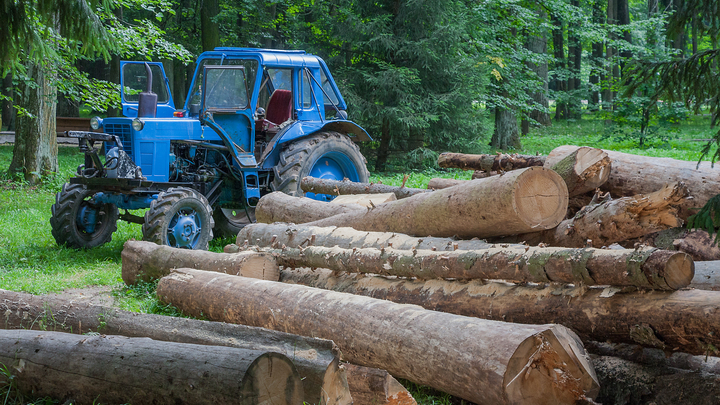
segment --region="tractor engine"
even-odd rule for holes
[[[228,171],[229,161],[227,156],[221,151],[204,145],[202,146],[187,142],[172,142],[169,162],[170,164],[170,181],[177,182],[213,182]],[[219,146],[218,149],[223,148]]]

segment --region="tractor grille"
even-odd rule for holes
[[[103,124],[103,128],[106,133],[111,135],[115,135],[120,138],[124,148],[124,150],[129,156],[133,157],[132,132],[130,124],[108,124]],[[116,146],[115,142],[105,142],[105,150],[106,152]]]

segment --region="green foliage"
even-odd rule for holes
[[[607,126],[604,131],[605,137],[612,137],[616,142],[632,141],[638,148],[655,147],[661,147],[668,144],[669,140],[677,138],[679,130],[678,124],[688,118],[689,112],[682,103],[663,103],[648,97],[635,96],[626,98],[619,98],[615,100],[614,109],[610,111],[605,110],[598,115],[610,119],[613,125]]]
[[[122,309],[135,312],[146,313],[179,317],[184,316],[181,311],[169,304],[162,303],[158,300],[156,295],[157,281],[153,282],[142,282],[142,281],[133,286],[124,285],[112,292],[116,300],[116,304]]]
[[[709,200],[697,213],[688,218],[687,229],[703,229],[711,235],[715,234],[714,244],[717,244],[720,239],[720,235],[718,231],[720,228],[720,195],[716,195]]]

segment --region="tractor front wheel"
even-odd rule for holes
[[[279,157],[279,162],[274,168],[273,190],[280,191],[293,196],[303,196],[317,200],[328,201],[335,197],[323,194],[305,193],[300,189],[300,181],[305,175],[323,179],[340,180],[346,178],[354,182],[368,182],[369,175],[366,165],[366,161],[360,152],[359,147],[346,136],[333,132],[324,132],[284,145]]]
[[[83,185],[65,183],[56,196],[56,202],[51,206],[52,216],[50,220],[52,234],[58,244],[77,249],[87,249],[100,246],[110,241],[113,233],[117,229],[118,211],[116,206],[110,203],[102,204],[93,204],[92,199],[94,192],[86,189]]]
[[[169,189],[159,194],[157,199],[152,202],[150,208],[145,215],[145,222],[142,227],[143,239],[149,241],[178,248],[207,250],[209,241],[213,238],[213,232],[214,222],[210,205],[205,197],[199,193],[189,188],[178,187]]]

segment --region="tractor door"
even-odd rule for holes
[[[157,107],[157,117],[173,117],[175,109],[169,86],[169,82],[165,74],[162,63],[156,62],[135,62],[121,61],[120,67],[121,75],[121,98],[123,115],[132,118],[137,117],[138,113],[138,105],[139,93],[146,91],[149,77],[146,72],[145,63],[149,64],[152,74],[152,91],[158,96]]]

